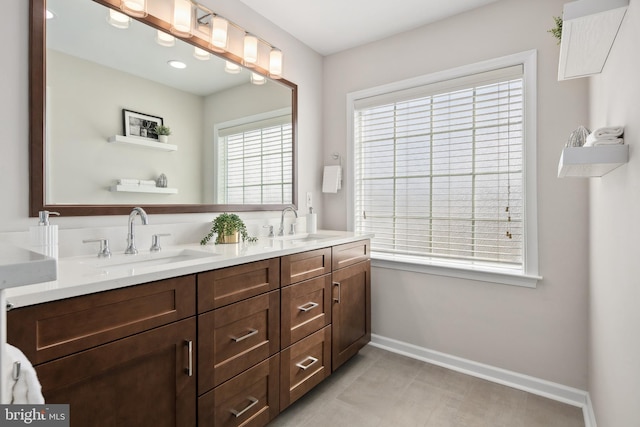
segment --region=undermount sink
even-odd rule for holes
[[[114,254],[109,258],[94,258],[81,263],[97,269],[105,273],[126,270],[130,270],[136,268],[145,268],[170,264],[207,258],[217,255],[213,253],[196,251],[196,250],[183,249],[183,250],[142,253],[134,255]]]
[[[285,241],[291,243],[301,243],[312,242],[316,241],[330,238],[335,236],[330,235],[320,234],[299,233],[299,234],[288,235],[272,237],[273,240]]]

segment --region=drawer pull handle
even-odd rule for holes
[[[250,403],[247,407],[240,411],[238,411],[234,409],[230,409],[230,411],[236,418],[240,417],[244,414],[259,402],[259,400],[251,396],[247,397],[247,400],[251,401],[250,402]]]
[[[187,346],[188,354],[188,364],[186,370],[185,368],[185,372],[189,377],[193,376],[193,341],[189,340],[185,340],[185,345]]]
[[[319,303],[313,302],[309,302],[305,304],[302,304],[304,305],[298,307],[299,310],[305,312],[307,312],[319,306]]]
[[[337,303],[340,303],[341,297],[341,283],[339,282],[333,282],[333,284],[338,290],[338,296],[333,298],[333,301]]]
[[[257,334],[258,334],[258,330],[256,329],[250,329],[247,334],[244,335],[240,337],[233,337],[232,335],[231,339],[235,342],[240,342],[248,338]]]
[[[304,370],[306,370],[318,362],[318,359],[311,356],[308,356],[305,360],[301,362],[296,364],[296,366]]]

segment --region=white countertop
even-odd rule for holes
[[[15,308],[149,282],[232,266],[355,241],[373,237],[373,235],[320,230],[315,234],[323,238],[306,241],[294,240],[288,235],[283,240],[266,238],[261,238],[252,243],[224,244],[202,246],[198,244],[164,247],[161,252],[151,253],[147,250],[142,250],[136,255],[126,255],[115,253],[108,259],[95,256],[83,256],[63,258],[58,259],[58,278],[54,281],[8,289],[6,293],[7,299]],[[135,265],[132,261],[140,263]]]
[[[54,280],[56,279],[56,260],[35,252],[12,245],[0,244],[0,289],[4,289],[9,288]]]

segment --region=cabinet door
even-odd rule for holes
[[[332,307],[332,367],[334,371],[341,365],[355,354],[371,340],[371,295],[370,272],[370,261],[364,261],[333,272]]]
[[[72,427],[129,426],[181,426],[195,426],[196,402],[196,380],[193,361],[194,353],[189,351],[189,341],[193,351],[196,335],[196,322],[194,317],[90,349],[37,366],[36,370],[43,387],[43,393],[47,403],[70,403],[70,418]]]

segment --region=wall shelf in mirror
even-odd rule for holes
[[[620,166],[628,162],[629,146],[625,144],[618,144],[616,145],[610,145],[587,147],[565,147],[562,152],[558,167],[558,177],[600,177],[610,172]]]
[[[116,135],[108,138],[108,143],[132,145],[164,151],[177,151],[178,147],[172,144],[156,142],[151,140],[148,141],[144,139],[140,138],[132,137],[128,137],[120,135]]]
[[[124,185],[118,184],[110,187],[110,191],[115,192],[145,193],[166,194],[177,194],[179,189],[173,188],[155,187],[151,186],[141,185]]]

